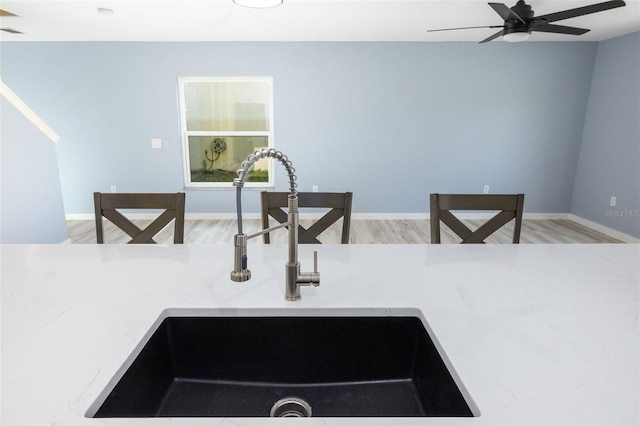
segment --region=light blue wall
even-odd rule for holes
[[[484,184],[489,184],[493,193],[524,192],[526,212],[569,213],[596,47],[594,43],[407,43],[83,43],[2,43],[2,78],[44,117],[65,141],[59,148],[60,174],[67,213],[92,213],[92,191],[107,191],[112,183],[122,192],[183,190],[182,154],[180,144],[177,92],[177,76],[265,75],[274,77],[276,147],[286,153],[296,166],[301,191],[317,184],[321,191],[353,191],[355,213],[427,213],[429,192],[481,192]],[[235,206],[233,191],[188,191],[187,213],[232,212]],[[246,212],[258,212],[259,198],[255,192],[245,191],[243,201]],[[150,138],[169,138],[169,149],[151,149]],[[286,190],[285,172],[277,169],[276,188]]]
[[[0,95],[0,111],[2,118],[2,125],[0,129],[0,181],[1,198],[0,207],[0,243],[27,243],[32,244],[61,243],[68,239],[65,218],[65,214],[56,158],[56,145],[7,100]]]
[[[640,32],[599,43],[597,51],[580,155],[571,212],[579,216],[635,237],[640,238]],[[616,196],[617,202],[615,207],[610,206],[610,196]]]

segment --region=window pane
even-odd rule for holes
[[[270,86],[268,82],[264,81],[241,82],[233,81],[225,82],[186,82],[184,86],[186,110],[187,131],[269,131],[270,119]]]
[[[188,141],[191,182],[231,182],[237,177],[236,173],[244,160],[257,149],[268,148],[268,136],[189,136]],[[247,175],[246,182],[268,182],[268,159],[262,159],[257,161]]]

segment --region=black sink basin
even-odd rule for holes
[[[308,404],[310,410],[283,407],[276,415],[331,417],[363,417],[474,416],[478,413],[469,397],[464,395],[428,333],[420,317],[406,314],[408,310],[402,310],[402,315],[369,315],[339,314],[321,315],[322,311],[308,311],[302,315],[289,311],[274,311],[275,315],[239,316],[231,316],[171,315],[160,319],[114,379],[87,415],[93,417],[268,417],[277,401],[287,397],[298,397]]]

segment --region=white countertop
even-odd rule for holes
[[[164,308],[292,308],[414,307],[421,310],[482,414],[475,418],[352,419],[347,418],[297,419],[307,425],[433,425],[597,424],[620,425],[640,424],[639,333],[640,246],[635,244],[599,245],[345,245],[300,246],[302,270],[311,270],[312,249],[319,250],[320,288],[303,287],[301,302],[284,301],[284,279],[285,245],[249,244],[249,265],[253,278],[245,283],[232,283],[229,278],[233,253],[231,244],[221,245],[124,246],[120,245],[1,245],[2,349],[1,425],[228,425],[291,424],[295,419],[86,419],[85,413]]]

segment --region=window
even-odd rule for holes
[[[230,187],[242,162],[257,149],[273,148],[273,108],[272,77],[227,77],[187,78],[179,78],[180,113],[185,177],[185,187],[197,188]],[[247,174],[245,187],[273,187],[273,160],[269,158],[257,161]]]

